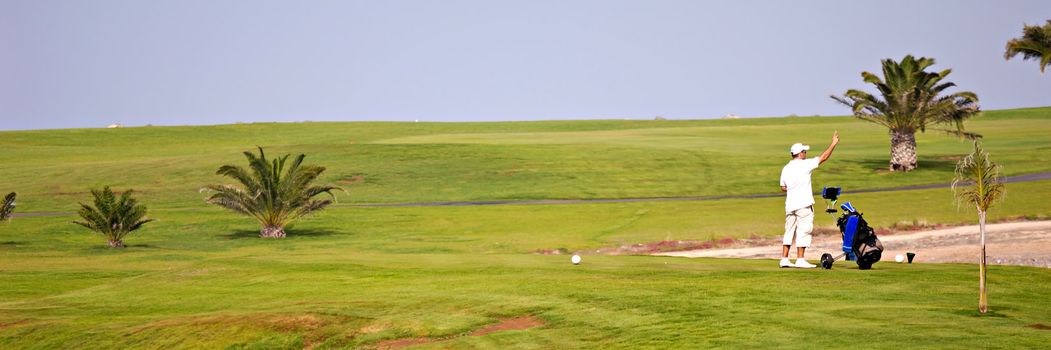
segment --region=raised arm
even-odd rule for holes
[[[839,142],[839,136],[837,130],[833,135],[831,144],[828,147],[820,156],[819,164],[823,163],[829,159],[833,151]]]

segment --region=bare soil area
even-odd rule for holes
[[[896,255],[908,252],[917,253],[914,262],[927,263],[977,263],[979,256],[979,227],[974,225],[879,236],[885,248],[882,262],[893,262]],[[992,224],[987,225],[987,255],[989,264],[1030,266],[1051,268],[1051,221],[1030,221]],[[654,253],[663,256],[774,259],[779,258],[782,247],[778,242],[765,241],[761,244],[742,247],[692,250]],[[808,260],[816,261],[822,253],[828,252],[837,255],[841,252],[842,241],[835,235],[816,235],[814,239],[815,243],[807,252]],[[795,256],[794,248],[791,257]]]

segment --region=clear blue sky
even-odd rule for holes
[[[878,71],[880,59],[912,54],[936,58],[936,69],[953,68],[950,80],[979,95],[984,109],[1051,105],[1051,74],[1041,76],[1035,61],[1003,60],[1004,42],[1021,34],[1023,24],[1041,24],[1051,17],[1051,1],[535,1],[112,1],[0,0],[0,129],[99,127],[110,123],[167,125],[310,120],[474,121],[617,118],[715,118],[723,116],[843,115],[849,112],[827,96],[862,87],[861,70]]]

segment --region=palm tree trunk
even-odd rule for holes
[[[260,237],[265,238],[285,238],[286,236],[285,232],[282,227],[278,226],[266,226],[261,229],[260,233]]]
[[[984,314],[988,312],[988,302],[986,286],[987,261],[986,256],[986,244],[985,240],[986,234],[985,230],[986,212],[979,210],[980,232],[980,245],[981,245],[979,266],[980,264],[980,280],[979,291],[980,295],[979,300],[979,311]]]
[[[108,241],[108,246],[111,248],[124,248],[124,244],[123,244],[122,240],[118,239],[113,240],[113,239],[109,240]]]
[[[915,131],[903,130],[891,130],[891,150],[890,171],[902,171],[906,172],[914,170],[917,166],[916,147]]]

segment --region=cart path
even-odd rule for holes
[[[595,203],[623,203],[669,201],[705,201],[727,199],[749,199],[783,197],[784,193],[767,193],[761,194],[689,197],[662,197],[640,198],[598,199],[564,199],[530,200],[471,201],[437,202],[403,203],[374,203],[348,204],[352,207],[427,207],[460,206],[511,205],[549,205]],[[948,188],[952,184],[946,183],[942,184],[933,184],[843,191],[844,194],[902,191],[938,188]],[[1008,183],[1037,181],[1051,179],[1051,171],[1005,177],[1003,182]],[[72,212],[37,212],[35,213],[13,213],[11,217],[52,216],[63,216],[76,215]]]
[[[880,236],[885,248],[881,262],[894,262],[895,255],[916,252],[916,262],[957,263],[976,263],[979,255],[979,225],[971,225],[950,228]],[[1051,268],[1051,221],[1029,221],[993,224],[987,224],[987,260],[989,264],[1032,266]],[[775,259],[780,257],[782,244],[722,249],[706,249],[686,251],[657,253],[653,255],[696,258],[703,257],[766,259]],[[808,250],[809,260],[817,261],[822,253],[828,252],[834,255],[841,253],[841,239],[834,236],[815,236],[815,245]]]
[[[34,212],[32,213],[12,213],[9,217],[38,217],[59,216],[67,216],[74,215],[77,213],[69,212]]]

